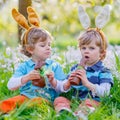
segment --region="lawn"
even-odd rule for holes
[[[119,46],[114,47],[110,46],[108,50],[107,56],[104,62],[109,69],[111,69],[114,79],[114,86],[112,87],[110,95],[100,99],[102,100],[100,107],[97,108],[94,113],[89,114],[87,117],[84,117],[81,119],[86,120],[120,120],[120,72],[120,60],[119,56],[120,54],[120,50]],[[78,118],[72,115],[74,114],[70,113],[69,113],[65,111],[58,115],[54,110],[53,106],[44,103],[40,105],[34,104],[32,104],[30,100],[29,102],[24,103],[21,107],[16,108],[15,110],[8,114],[0,114],[0,120],[48,120],[78,120]],[[1,65],[0,72],[0,100],[3,100],[16,95],[19,94],[19,91],[9,91],[7,87],[7,83],[12,74],[17,66],[19,62],[24,61],[22,60],[28,59],[24,56],[18,53],[18,49],[8,48],[7,47],[5,51],[0,53],[0,67]],[[80,59],[79,51],[77,48],[71,47],[69,46],[66,51],[62,52],[62,54],[60,53],[56,50],[53,55],[52,58],[58,60],[56,61],[60,62],[65,72],[68,73],[71,66]],[[77,98],[71,99],[71,94],[72,90],[65,94],[60,94],[72,100],[71,108],[73,112],[74,111],[78,105],[79,102]]]

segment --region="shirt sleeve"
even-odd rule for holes
[[[100,85],[96,84],[95,85],[95,94],[100,97],[102,97],[106,95],[109,95],[110,93],[111,84],[109,83],[101,83]],[[93,92],[93,94],[94,94],[94,93]]]
[[[100,84],[103,83],[110,83],[112,87],[113,85],[113,77],[109,69],[105,68],[104,68],[99,75],[100,83]]]
[[[102,69],[102,70],[99,75],[100,83],[101,84],[95,84],[95,94],[100,97],[102,97],[106,95],[109,95],[110,93],[111,86],[113,85],[113,77],[109,69],[106,68]]]
[[[61,92],[68,92],[71,88],[71,86],[68,90],[64,90],[64,87],[65,81],[66,83],[72,71],[76,70],[76,69],[78,65],[77,64],[73,66],[72,66],[70,70],[70,71],[66,77],[66,79],[62,81],[58,80],[57,81],[57,85],[55,89],[56,91],[60,93]],[[59,69],[61,69],[60,67]],[[62,74],[63,74],[63,73],[62,72]]]
[[[15,72],[11,78],[9,80],[7,84],[8,89],[13,90],[15,90],[22,86],[21,80],[22,78],[26,73],[25,64],[23,63],[21,63],[15,71]]]
[[[8,89],[13,90],[15,90],[22,86],[21,80],[22,78],[22,76],[17,78],[12,77],[8,82],[7,85]]]
[[[66,81],[67,83],[67,80],[61,81],[57,80],[57,86],[55,88],[56,91],[60,93],[63,92],[67,92],[71,89],[69,87],[69,89],[65,91],[64,89],[64,85]]]

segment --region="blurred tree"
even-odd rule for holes
[[[32,0],[19,0],[19,12],[25,16],[27,19],[27,10],[26,10],[28,6],[31,6],[32,4]],[[18,31],[19,43],[21,39],[22,30],[23,28],[22,29],[19,25],[18,27]]]
[[[27,6],[33,6],[37,11],[39,15],[41,24],[41,27],[51,32],[55,39],[55,41],[62,43],[62,41],[64,42],[68,41],[69,44],[70,42],[70,38],[73,42],[73,37],[75,40],[78,35],[83,29],[79,21],[78,16],[78,11],[77,9],[79,4],[82,4],[90,17],[91,21],[91,26],[95,27],[95,23],[94,20],[98,13],[95,11],[95,7],[103,6],[103,5],[107,4],[111,4],[112,11],[111,12],[111,16],[110,20],[104,30],[108,35],[110,39],[110,40],[114,40],[113,42],[115,43],[118,39],[119,41],[120,21],[119,23],[120,19],[120,0],[100,0],[102,1],[94,0],[0,0],[0,17],[1,15],[0,22],[0,31],[2,31],[0,36],[0,40],[1,44],[4,40],[7,41],[8,46],[9,45],[13,45],[10,41],[14,39],[20,42],[20,39],[22,31],[23,31],[21,27],[18,28],[18,33],[19,35],[17,37],[16,30],[16,25],[17,25],[13,19],[11,19],[11,13],[10,9],[14,7],[18,8],[21,13],[26,17],[27,17],[27,15],[26,10]],[[7,33],[8,35],[5,34]],[[14,43],[15,44],[18,42]]]

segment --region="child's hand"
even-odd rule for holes
[[[32,84],[39,87],[44,87],[45,85],[45,81],[44,77],[40,76],[39,71],[38,70],[34,70],[29,73],[30,79],[32,79]]]
[[[39,72],[37,70],[33,70],[27,74],[26,75],[22,77],[22,83],[24,84],[29,81],[31,80],[40,79],[41,78]]]
[[[86,71],[83,69],[84,70],[80,69],[82,70],[77,70],[76,72],[76,76],[80,78],[81,78],[82,84],[90,90],[93,91],[95,91],[95,85],[88,80],[86,75]]]
[[[36,86],[43,87],[45,86],[45,82],[44,78],[40,76],[39,71],[35,70],[32,70],[32,71],[27,74],[28,75],[23,76],[21,80],[22,84],[24,84],[31,80],[32,80],[32,84]]]
[[[46,75],[50,83],[52,83],[52,82],[54,79],[54,73],[52,71],[48,73],[46,73]]]
[[[68,80],[69,81],[71,85],[79,85],[80,81],[81,80],[77,77],[76,76],[76,72],[74,72],[76,71],[72,72]]]
[[[54,78],[54,73],[52,71],[48,73],[46,73],[46,75],[48,79],[48,80],[53,87],[55,88],[57,84],[57,82]]]
[[[89,82],[86,75],[86,71],[83,69],[79,69],[81,70],[77,70],[75,71],[76,75],[76,78],[77,76],[80,80],[81,79],[83,85],[86,86],[88,83]]]
[[[26,78],[27,82],[28,81],[32,80],[32,84],[36,86],[43,87],[45,86],[45,82],[44,78],[40,76],[39,71],[35,70],[32,70],[31,72],[27,74],[25,78]]]
[[[72,79],[76,76],[76,72],[75,71],[71,73],[68,79],[69,81],[74,80]]]
[[[27,74],[30,80],[40,79],[41,77],[39,73],[40,72],[36,70],[32,70],[31,72]]]

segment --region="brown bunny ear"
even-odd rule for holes
[[[27,21],[25,17],[14,8],[12,10],[12,15],[13,17],[19,25],[23,27],[23,28],[28,30],[30,28]]]
[[[28,17],[29,23],[35,26],[39,27],[40,25],[39,17],[38,16],[36,12],[33,8],[29,6],[27,9],[28,15]]]

